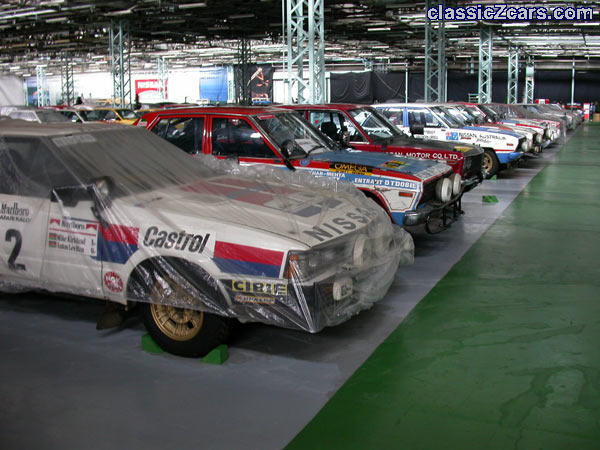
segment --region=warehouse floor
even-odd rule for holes
[[[121,330],[97,332],[94,326],[102,304],[37,294],[0,295],[0,446],[4,448],[179,448],[183,447],[275,449],[284,447],[317,415],[292,443],[294,448],[435,448],[441,446],[456,448],[506,447],[531,448],[530,442],[586,446],[600,438],[599,357],[598,273],[600,204],[597,200],[600,126],[588,125],[582,127],[540,176],[526,185],[557,154],[558,145],[520,169],[504,172],[497,181],[488,181],[464,197],[465,216],[448,231],[437,235],[416,234],[417,256],[415,266],[401,267],[389,295],[376,306],[343,325],[312,335],[259,325],[244,325],[230,344],[230,359],[221,367],[165,354],[153,355],[141,351],[140,338],[145,332],[137,319],[131,318]],[[482,195],[497,195],[499,203],[482,203]],[[420,300],[419,306],[403,321]]]

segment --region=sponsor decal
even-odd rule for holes
[[[359,212],[348,212],[345,217],[337,217],[323,223],[318,226],[314,226],[311,230],[304,230],[303,233],[316,239],[320,242],[342,235],[350,231],[355,230],[360,227],[355,223],[365,224],[369,224],[369,218],[363,215]]]
[[[265,294],[279,296],[284,296],[288,295],[288,286],[286,283],[266,282],[256,282],[245,280],[231,280],[231,291],[252,294]]]
[[[98,222],[75,218],[67,217],[58,218],[56,217],[50,217],[48,231],[48,247],[57,250],[89,256],[96,258],[98,251],[98,232],[100,225]]]
[[[155,226],[151,226],[147,230],[144,236],[143,245],[149,247],[171,249],[179,251],[187,251],[193,253],[202,253],[206,247],[210,234],[205,235],[189,233],[184,230],[178,232],[174,231],[168,231],[162,230]]]
[[[392,160],[384,163],[382,166],[388,168],[397,168],[402,166],[406,164],[406,163],[402,161]]]
[[[129,259],[138,249],[138,244],[139,228],[120,225],[110,225],[107,227],[100,226],[100,233],[98,239],[98,254],[96,259],[100,261],[121,264],[125,264]]]
[[[116,273],[111,271],[106,273],[103,278],[106,288],[110,291],[114,293],[118,293],[122,292],[124,288],[124,284],[122,278]]]
[[[459,134],[456,132],[446,132],[446,140],[459,140]]]
[[[32,221],[31,214],[31,208],[27,205],[16,202],[9,204],[3,201],[0,205],[0,220],[12,221],[15,222],[28,223]]]
[[[349,163],[331,163],[329,169],[330,171],[335,172],[343,172],[351,174],[366,175],[372,175],[372,169],[367,166],[357,164]]]
[[[214,250],[213,261],[222,272],[229,273],[250,275],[277,278],[280,272],[284,257],[284,252],[219,241],[216,241]]]

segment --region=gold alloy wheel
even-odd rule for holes
[[[490,173],[493,167],[493,163],[492,156],[488,153],[484,153],[483,158],[483,162],[482,164],[483,168],[486,173]]]
[[[150,312],[155,323],[161,332],[171,339],[177,341],[187,341],[192,339],[199,333],[203,326],[204,318],[204,313],[200,311],[172,306],[173,303],[180,303],[184,297],[191,297],[179,286],[173,287],[174,282],[170,279],[166,290],[163,286],[160,280],[157,280],[154,287],[151,297],[153,303],[150,304]]]

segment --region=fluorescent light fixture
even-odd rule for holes
[[[246,14],[237,14],[228,16],[228,18],[233,19],[237,19],[254,18],[256,14],[250,13]]]
[[[44,21],[47,23],[53,23],[64,22],[68,20],[67,17],[58,17],[54,18],[49,18]]]
[[[376,27],[372,28],[367,28],[367,31],[371,32],[382,31],[389,31],[392,29],[389,27]]]
[[[572,23],[573,26],[599,26],[600,24],[599,22],[582,22],[578,23]]]
[[[207,6],[206,2],[199,2],[195,3],[190,3],[182,4],[178,5],[178,9],[188,9],[201,7],[205,7]]]
[[[452,28],[450,29],[459,28],[459,25],[453,24],[445,24],[445,28],[447,29]]]
[[[530,22],[515,22],[513,23],[504,23],[503,22],[502,27],[526,27],[530,25]]]

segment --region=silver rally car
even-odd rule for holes
[[[341,323],[385,296],[400,262],[412,263],[414,248],[409,234],[391,223],[385,212],[348,183],[268,168],[247,168],[206,158],[194,160],[169,143],[142,128],[97,124],[33,124],[15,120],[0,120],[0,291],[11,292],[35,288],[108,300],[108,305],[137,305],[150,335],[165,351],[184,356],[201,356],[226,339],[231,320],[255,321],[313,332]]]

